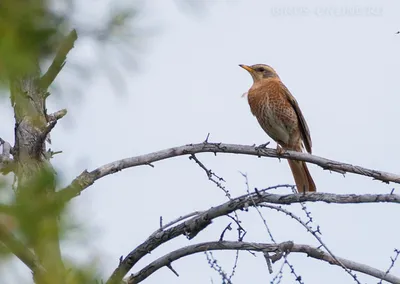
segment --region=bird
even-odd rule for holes
[[[238,65],[248,71],[252,77],[253,81],[252,85],[247,93],[248,102],[252,113],[257,119],[261,127],[277,144],[277,151],[281,154],[286,150],[301,152],[305,149],[308,153],[312,154],[312,142],[308,125],[296,100],[289,90],[283,83],[277,73],[271,66],[263,64],[248,65],[240,64]],[[305,162],[288,159],[288,163],[290,167],[296,186],[298,192],[316,192],[316,186]]]

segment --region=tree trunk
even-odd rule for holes
[[[46,150],[45,140],[57,121],[49,122],[46,112],[45,102],[47,95],[47,91],[41,89],[39,65],[35,71],[13,79],[10,86],[11,94],[11,100],[15,115],[15,146],[13,150],[15,165],[15,172],[17,185],[15,187],[16,203],[19,208],[17,217],[20,223],[20,228],[24,236],[29,236],[27,243],[32,248],[47,272],[46,275],[34,275],[35,281],[39,283],[62,283],[64,269],[60,249],[59,226],[58,222],[61,208],[57,208],[54,204],[50,202],[55,192],[56,184],[56,174],[49,160]]]

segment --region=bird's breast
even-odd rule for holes
[[[291,144],[292,139],[298,122],[296,114],[293,108],[287,99],[280,86],[279,82],[272,81],[270,82],[265,82],[262,84],[254,84],[250,89],[248,93],[248,100],[252,114],[256,117],[260,125],[269,136],[277,142],[283,145]]]

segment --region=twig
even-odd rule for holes
[[[211,170],[206,167],[193,153],[192,155],[190,155],[189,159],[193,160],[205,171],[208,178],[211,181],[219,188],[224,192],[229,199],[231,198],[230,192],[223,186],[221,182],[225,182],[225,180],[217,175]]]
[[[130,284],[138,283],[142,281],[159,269],[174,261],[186,256],[201,252],[217,250],[219,251],[226,250],[246,250],[262,252],[269,252],[273,253],[279,250],[283,247],[291,253],[305,253],[309,257],[321,260],[333,265],[341,266],[340,264],[327,253],[317,248],[301,244],[294,244],[291,242],[286,242],[278,244],[253,243],[243,242],[234,242],[224,241],[222,242],[209,242],[192,245],[176,250],[161,257],[149,264],[138,272],[132,275],[127,279],[127,283]],[[379,279],[383,277],[384,280],[395,284],[400,284],[400,278],[390,274],[385,275],[385,272],[366,265],[348,260],[343,258],[337,257],[338,260],[350,269]]]
[[[228,230],[232,230],[231,225],[233,223],[229,223],[222,232],[220,236],[219,241],[222,241],[224,237],[225,232]]]
[[[268,225],[266,220],[262,214],[258,207],[258,205],[250,192],[250,188],[247,174],[241,173],[242,175],[245,179],[246,190],[248,198],[251,200],[252,204],[263,222],[264,226],[265,227],[270,238],[273,243],[277,243],[276,242],[272,234],[272,232]],[[305,284],[301,281],[301,277],[297,275],[297,274],[294,269],[293,264],[292,266],[285,256],[284,261],[284,263],[288,265],[291,269],[291,274],[295,275],[295,280],[301,284]],[[262,196],[260,192],[261,191],[256,190],[256,194],[258,197]],[[267,191],[270,189],[268,188],[263,191]]]
[[[280,283],[282,278],[283,278],[283,268],[285,267],[286,263],[284,262],[282,262],[281,266],[277,273],[271,281],[270,283],[273,284],[278,284]]]
[[[235,274],[239,258],[239,252],[241,251],[237,250],[236,251],[236,252],[234,264],[232,268],[232,270],[230,276],[227,278],[231,281],[233,277]]]
[[[230,200],[232,200],[231,194],[227,188],[221,184],[226,181],[221,177],[215,174],[212,170],[207,168],[193,153],[189,158],[194,160],[206,173],[210,181],[211,181],[219,188],[224,192],[226,197]],[[226,215],[229,217],[237,224],[238,228],[237,230],[238,234],[238,241],[242,241],[247,233],[245,229],[241,226],[238,214],[234,212],[235,217],[231,217],[230,215]],[[239,251],[236,252],[235,261],[230,275],[228,278],[229,282],[230,282],[235,273],[236,268],[238,261],[239,255]],[[224,230],[220,236],[220,240],[222,240],[227,229],[231,230],[230,223]],[[209,133],[207,137],[203,143],[207,143],[209,137]]]
[[[236,212],[234,212],[235,216],[236,217],[233,217],[228,214],[226,216],[233,220],[236,224],[238,228],[237,227],[238,233],[238,241],[242,241],[244,237],[247,233],[247,232],[243,227],[241,224],[241,221],[240,221]]]
[[[319,233],[319,229],[316,230],[316,231],[311,228],[297,216],[291,212],[279,206],[275,206],[267,204],[260,204],[259,206],[268,208],[276,210],[284,213],[294,219],[299,223],[318,240],[318,241],[326,250],[337,263],[350,275],[351,275],[354,280],[359,284],[361,284],[358,280],[356,275],[351,272],[344,264],[340,262],[327,246],[318,235],[317,233]]]
[[[393,258],[391,256],[391,263],[389,267],[386,271],[385,274],[385,276],[389,274],[391,270],[394,266],[400,254],[400,250],[396,249],[394,249],[395,255]],[[382,277],[378,284],[382,284],[382,280],[385,278]]]
[[[209,266],[219,274],[222,279],[222,283],[225,284],[232,284],[231,280],[228,277],[226,273],[223,269],[218,263],[218,262],[214,257],[212,253],[213,252],[205,251],[205,253]],[[129,280],[128,279],[128,284],[130,284]]]
[[[268,252],[267,251],[263,253],[263,255],[266,261],[269,273],[272,274],[273,272],[271,261],[270,257]]]
[[[244,178],[245,178],[245,182],[247,195],[251,201],[258,214],[263,222],[264,226],[265,227],[270,238],[272,242],[276,243],[276,242],[268,225],[266,220],[263,216],[261,212],[257,206],[258,205],[255,201],[251,193],[250,192],[250,188],[249,186],[247,174],[241,173]],[[257,192],[257,194],[260,194],[260,192]]]

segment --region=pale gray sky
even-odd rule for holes
[[[148,50],[137,57],[139,70],[122,73],[128,87],[119,95],[100,72],[86,85],[75,85],[67,71],[57,79],[61,88],[79,88],[81,95],[62,93],[62,100],[56,99],[58,92],[53,93],[49,110],[67,107],[69,112],[52,133],[53,149],[64,151],[53,160],[65,185],[85,169],[91,170],[111,161],[180,145],[203,141],[209,132],[211,142],[247,144],[260,144],[271,140],[262,130],[250,112],[247,100],[240,97],[251,86],[252,78],[238,64],[264,63],[273,66],[298,101],[310,128],[314,155],[395,173],[399,173],[398,126],[400,47],[399,23],[400,1],[244,1],[205,1],[202,14],[191,14],[177,7],[173,1],[151,0],[144,4],[143,20],[159,29],[157,34],[147,41]],[[71,209],[76,217],[88,230],[87,239],[82,243],[64,245],[66,255],[86,260],[96,256],[105,278],[114,270],[121,255],[125,255],[147,238],[159,225],[159,215],[166,221],[196,210],[203,210],[226,201],[224,193],[208,181],[203,171],[186,156],[155,163],[155,168],[141,167],[126,170],[100,180],[73,201]],[[336,255],[386,270],[394,248],[400,248],[400,229],[396,221],[399,211],[398,206],[385,204],[365,205],[308,204],[315,221],[321,228],[323,240]],[[201,154],[198,158],[227,181],[226,185],[234,197],[246,193],[244,180],[239,171],[247,172],[251,187],[263,188],[277,184],[294,183],[286,161],[233,155]],[[394,187],[365,177],[327,172],[316,166],[309,165],[319,192],[336,193],[388,193]],[[202,253],[176,262],[173,266],[181,276],[177,278],[169,269],[163,268],[147,279],[147,283],[212,283],[220,283],[219,276],[210,269]],[[354,283],[342,269],[293,253],[289,259],[305,283]],[[282,214],[264,209],[263,213],[277,240],[319,245],[300,225]],[[261,254],[256,257],[242,251],[233,283],[268,283],[272,278]],[[220,233],[230,220],[221,218],[191,241],[180,237],[161,247],[140,261],[134,272],[159,256],[179,247],[202,241],[218,240]],[[247,232],[246,241],[271,242],[256,210],[240,214]],[[88,42],[78,40],[68,62],[82,63],[85,58],[93,58],[93,50]],[[9,105],[2,107],[1,135],[13,141],[13,117]],[[230,272],[235,253],[222,252],[214,254],[226,270]],[[299,204],[287,208],[304,218]],[[287,273],[281,283],[294,283],[294,276]],[[371,278],[357,274],[363,283],[377,283]],[[233,230],[225,238],[235,240],[236,234]],[[391,271],[400,276],[400,263]],[[98,14],[106,12],[102,4]],[[92,5],[90,16],[96,12]],[[273,265],[277,272],[280,264]]]

